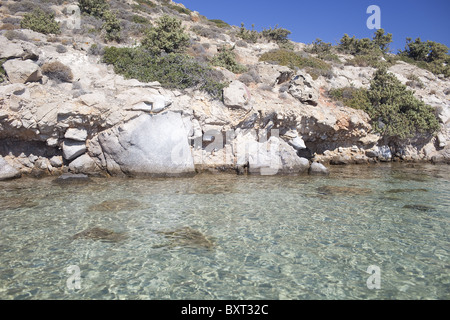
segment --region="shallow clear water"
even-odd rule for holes
[[[281,299],[286,300],[309,299],[450,299],[450,171],[448,166],[386,164],[374,166],[333,167],[330,177],[313,177],[206,175],[180,179],[94,179],[90,184],[61,186],[52,183],[52,178],[19,180],[0,182],[0,299]],[[71,237],[94,226],[125,234],[127,238],[116,241],[104,241]],[[170,232],[186,226],[205,237],[196,242],[169,236]],[[66,268],[74,265],[79,267],[82,289],[70,289],[66,283],[70,275]],[[368,289],[367,280],[371,275],[366,271],[370,265],[379,266],[380,289]],[[205,238],[211,246],[202,245]]]

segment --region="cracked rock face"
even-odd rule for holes
[[[108,172],[112,174],[124,174],[134,176],[140,175],[147,176],[173,176],[194,173],[194,164],[183,121],[179,113],[168,112],[163,114],[156,115],[142,114],[138,117],[123,124],[104,131],[99,134],[99,144],[103,152]]]
[[[298,72],[290,82],[289,92],[293,97],[297,99],[301,102],[315,106],[318,105],[319,95],[319,89],[315,86],[314,82],[311,77],[311,76],[303,72]]]

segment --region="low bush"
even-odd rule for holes
[[[284,43],[288,41],[288,37],[291,33],[292,32],[286,29],[282,28],[280,28],[277,24],[274,28],[264,29],[261,33],[262,37],[266,38],[267,40],[272,41],[279,43]]]
[[[92,44],[88,50],[88,54],[93,55],[103,55],[104,51],[104,49],[102,45],[98,44]]]
[[[73,75],[71,69],[67,66],[58,61],[54,61],[56,62],[45,63],[41,68],[43,74],[49,77],[49,78],[58,82],[71,82],[73,79]]]
[[[38,32],[46,34],[58,34],[61,32],[59,23],[53,18],[55,17],[54,13],[48,13],[38,8],[29,13],[25,14],[20,24],[21,28],[28,29]]]
[[[375,73],[369,89],[343,88],[330,91],[330,96],[350,107],[363,110],[368,113],[371,119],[372,125],[375,131],[381,133],[384,137],[405,139],[410,138],[418,134],[430,134],[435,132],[439,129],[440,125],[432,107],[414,97],[413,92],[409,90],[392,74],[388,73],[385,68],[381,68]]]
[[[108,10],[103,13],[103,18],[104,22],[102,26],[102,29],[106,31],[105,40],[108,41],[120,41],[121,24],[115,13],[109,10]]]
[[[309,56],[305,54],[303,55],[299,53],[289,50],[282,49],[278,49],[264,53],[259,60],[286,66],[292,69],[298,68],[301,69],[305,69],[315,80],[319,76],[323,74],[328,74],[329,71],[331,71],[331,66],[327,63],[319,59]]]
[[[241,26],[238,33],[236,35],[239,37],[244,40],[252,43],[256,43],[261,37],[260,33],[258,31],[254,30],[254,25],[252,25],[252,29],[250,30],[246,29],[243,22],[242,24],[241,22]]]
[[[150,29],[146,35],[142,42],[142,46],[146,49],[156,54],[160,54],[162,52],[168,53],[181,52],[189,45],[190,40],[189,35],[184,32],[185,31],[180,20],[170,16],[164,15],[156,21],[156,27]]]
[[[219,51],[217,55],[212,58],[211,63],[212,65],[221,67],[225,68],[234,73],[241,73],[246,71],[247,69],[246,67],[240,64],[236,61],[236,56],[234,52],[234,47],[230,48],[226,46],[223,46]]]
[[[109,9],[109,6],[106,0],[78,0],[79,4],[80,11],[89,15],[96,16],[94,17],[102,18],[104,13]]]
[[[4,82],[7,78],[6,73],[3,67],[3,63],[6,62],[7,59],[6,58],[4,59],[0,59],[0,83]]]
[[[125,48],[107,47],[104,52],[103,61],[114,66],[115,72],[122,75],[127,78],[133,78],[143,82],[159,81],[163,87],[175,89],[180,89],[193,88],[206,91],[215,98],[222,98],[222,91],[225,86],[222,82],[222,74],[217,72],[206,64],[198,62],[196,59],[180,53],[171,53],[164,55],[157,55],[153,51],[149,51],[142,47],[134,48]]]

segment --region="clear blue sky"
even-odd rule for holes
[[[368,6],[373,5],[379,6],[381,10],[381,27],[387,32],[392,33],[394,41],[391,45],[391,50],[396,54],[398,49],[404,49],[407,37],[415,38],[420,37],[423,41],[430,40],[442,43],[450,48],[450,0],[334,0],[277,0],[173,0],[183,4],[190,9],[196,11],[210,19],[221,19],[230,24],[240,26],[242,21],[249,30],[253,23],[259,32],[264,28],[279,26],[291,31],[290,39],[297,42],[310,43],[319,38],[326,42],[336,44],[345,33],[358,38],[372,37],[375,31],[367,28],[366,22],[370,15],[366,13]]]

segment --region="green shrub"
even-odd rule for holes
[[[378,29],[375,33],[373,37],[372,41],[376,47],[377,47],[382,51],[380,52],[387,53],[389,50],[389,46],[391,42],[392,44],[392,34],[388,33],[386,35],[384,29]]]
[[[156,54],[141,47],[135,48],[125,48],[107,47],[104,51],[103,61],[114,66],[115,72],[122,75],[127,78],[133,78],[143,82],[159,81],[161,85],[168,88],[179,89],[194,88],[206,91],[212,96],[216,98],[221,98],[222,92],[225,85],[221,83],[217,74],[213,69],[184,54],[176,53],[171,53],[161,56]]]
[[[373,41],[368,38],[356,39],[354,35],[351,39],[347,34],[343,34],[345,35],[342,37],[338,46],[338,50],[347,54],[358,55],[367,55],[377,51],[381,53],[380,49],[377,46]]]
[[[301,69],[305,69],[315,80],[318,76],[328,74],[329,71],[331,71],[331,66],[327,63],[319,59],[305,55],[300,54],[293,51],[283,49],[279,49],[264,53],[259,60],[274,63],[281,65],[286,66],[292,69],[298,68]]]
[[[381,56],[374,53],[370,54],[357,55],[352,58],[352,59],[346,61],[346,65],[356,66],[361,67],[370,67],[377,68],[382,67],[385,63],[381,60]]]
[[[263,29],[262,33],[262,36],[270,41],[274,41],[278,43],[284,43],[288,41],[288,37],[291,33],[292,32],[286,29],[282,28],[281,28],[276,25],[275,28]]]
[[[115,13],[109,10],[106,10],[103,14],[103,18],[104,22],[102,28],[102,29],[106,31],[105,39],[108,41],[118,41],[120,40],[120,36],[121,28],[120,22]]]
[[[7,60],[5,57],[4,59],[0,59],[0,83],[4,82],[7,79],[6,74],[6,73],[3,67],[3,63],[7,61]]]
[[[41,68],[43,74],[49,77],[49,78],[58,82],[71,82],[73,79],[73,75],[71,69],[67,66],[58,61],[54,61],[56,62],[45,63]]]
[[[150,22],[147,18],[137,15],[133,15],[132,20],[132,22],[140,24],[149,24]]]
[[[259,32],[255,30],[254,29],[254,25],[252,25],[252,30],[249,30],[245,28],[244,23],[241,23],[241,26],[237,35],[239,37],[242,39],[252,43],[256,43],[261,36]]]
[[[157,26],[149,30],[142,42],[142,45],[148,50],[154,53],[159,53],[163,52],[168,53],[183,51],[189,44],[190,39],[188,34],[185,33],[181,21],[173,17],[166,15],[164,15],[156,22]]]
[[[212,65],[221,67],[225,68],[234,73],[241,73],[246,71],[247,70],[245,66],[241,65],[236,61],[236,57],[234,51],[234,47],[230,48],[226,46],[223,46],[220,50],[218,54],[214,56],[211,62]]]
[[[306,51],[310,53],[317,54],[327,54],[331,53],[332,45],[331,43],[327,43],[322,41],[320,38],[316,38],[316,40],[315,41],[311,43],[309,48],[304,51]]]
[[[61,32],[59,23],[55,21],[54,17],[55,17],[54,13],[47,13],[42,10],[38,8],[29,13],[25,14],[20,24],[21,28],[30,29],[36,32],[47,34],[58,34]]]
[[[104,13],[109,9],[109,6],[106,0],[79,0],[79,7],[81,12],[90,15],[100,18],[102,18]]]
[[[420,38],[417,38],[413,43],[411,38],[406,38],[407,43],[405,49],[398,54],[399,59],[409,63],[414,64],[435,74],[442,74],[446,77],[450,77],[450,56],[448,53],[448,47],[440,43],[430,41],[422,42]]]
[[[413,92],[407,89],[393,74],[387,73],[386,68],[380,68],[375,74],[370,86],[369,90],[362,89],[348,88],[337,89],[330,92],[330,96],[350,107],[363,110],[367,112],[371,119],[374,130],[389,138],[399,138],[401,139],[410,138],[418,134],[433,133],[439,129],[440,125],[434,113],[434,109],[423,102],[414,97]]]

